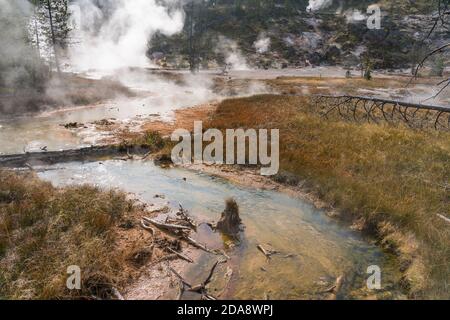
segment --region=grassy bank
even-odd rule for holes
[[[220,129],[233,128],[280,128],[280,159],[282,171],[275,179],[296,185],[300,184],[334,207],[343,218],[353,222],[355,226],[375,234],[382,245],[396,251],[399,255],[404,276],[404,284],[414,298],[450,297],[450,225],[436,214],[441,214],[448,217],[450,210],[449,180],[450,176],[450,133],[430,131],[414,131],[406,127],[345,122],[338,120],[325,120],[318,116],[308,99],[302,97],[266,95],[247,98],[227,100],[221,103],[207,126]]]
[[[10,172],[0,171],[0,299],[59,299],[90,298],[94,296],[100,298],[113,298],[113,288],[120,289],[137,270],[133,266],[132,256],[144,245],[145,234],[138,234],[131,229],[139,210],[121,193],[113,191],[104,191],[88,186],[81,186],[62,188],[55,188],[50,183],[42,182],[32,173],[18,175]],[[66,288],[67,266],[76,265],[80,267],[82,284],[81,289],[71,291]]]

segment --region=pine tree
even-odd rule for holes
[[[67,47],[68,43],[70,29],[69,24],[70,13],[68,9],[68,0],[37,0],[36,3],[38,17],[40,22],[41,30],[47,46],[51,49],[54,59],[55,66],[58,73],[60,74],[60,52]]]

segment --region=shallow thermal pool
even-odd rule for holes
[[[261,190],[239,186],[222,179],[201,173],[178,168],[164,169],[148,162],[132,161],[108,161],[101,162],[71,163],[54,165],[39,173],[40,177],[57,185],[90,183],[106,188],[111,187],[134,193],[140,200],[160,206],[162,201],[178,207],[179,202],[198,221],[217,221],[224,206],[224,198],[234,197],[239,205],[242,219],[245,227],[240,244],[233,248],[224,247],[232,258],[229,266],[225,266],[215,275],[212,287],[217,287],[215,292],[220,298],[277,299],[296,299],[327,298],[325,291],[334,284],[336,278],[344,274],[346,279],[344,287],[338,298],[401,298],[397,285],[399,278],[394,258],[366,240],[361,235],[338,223],[306,202],[275,191]],[[216,258],[204,253],[187,272],[186,277],[193,283],[200,283]],[[378,265],[382,272],[382,290],[372,291],[367,289],[366,281],[369,276],[366,272],[370,265]],[[268,260],[257,249],[258,243],[282,252]],[[226,290],[220,289],[221,284],[227,276],[229,280]],[[200,232],[200,241],[209,234]],[[155,198],[156,194],[165,196],[165,199]]]
[[[103,138],[103,134],[95,128],[94,121],[109,119],[126,126],[139,127],[139,121],[150,117],[155,120],[171,121],[173,114],[173,110],[206,102],[203,98],[199,98],[188,92],[171,96],[165,95],[151,95],[142,97],[117,99],[100,104],[69,109],[64,109],[40,113],[33,116],[29,115],[25,116],[5,118],[0,117],[0,140],[2,144],[0,148],[0,154],[16,154],[26,152],[39,152],[44,146],[49,151],[54,151],[86,147],[96,143]],[[70,131],[62,126],[68,123],[77,123],[82,127]]]

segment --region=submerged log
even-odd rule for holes
[[[180,281],[180,291],[177,299],[180,300],[185,290],[185,287],[187,287],[188,291],[197,293],[201,295],[202,300],[217,300],[217,298],[208,293],[208,289],[206,287],[210,282],[216,268],[221,261],[216,261],[212,267],[206,279],[200,284],[196,285],[192,285],[188,282],[175,270],[169,266],[169,270],[173,272],[177,277]]]
[[[326,291],[330,293],[330,294],[327,299],[330,300],[336,300],[337,298],[337,296],[341,290],[345,280],[345,276],[343,275],[342,275],[337,278],[335,283],[331,288]]]
[[[211,282],[214,272],[220,262],[218,259],[213,265],[208,275],[204,281],[200,284],[195,286],[192,286],[189,290],[189,291],[196,292],[204,294],[206,294],[206,286]]]
[[[220,221],[216,224],[216,229],[223,233],[234,237],[237,236],[241,229],[241,220],[239,214],[239,209],[238,205],[235,200],[230,198],[226,200],[226,208],[222,213]]]
[[[132,152],[136,154],[142,154],[149,151],[148,148],[134,147],[136,148],[124,149],[123,147],[115,145],[108,145],[104,146],[95,146],[84,148],[66,150],[58,151],[26,152],[22,154],[2,155],[0,157],[0,167],[13,168],[21,168],[39,165],[48,165],[52,164],[83,160],[94,160],[98,158],[107,156],[124,155],[128,157],[127,153]]]
[[[274,255],[278,253],[277,251],[266,249],[261,245],[257,245],[258,250],[263,253],[266,257],[268,259],[270,259],[272,255]]]
[[[213,250],[208,249],[205,245],[199,243],[190,237],[189,236],[185,236],[181,238],[181,239],[185,241],[191,245],[206,252],[216,255],[219,254]]]

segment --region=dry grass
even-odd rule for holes
[[[359,223],[378,237],[382,244],[399,252],[405,277],[405,284],[409,287],[411,296],[417,298],[450,297],[450,225],[437,217],[437,213],[449,217],[450,207],[449,181],[450,177],[450,133],[427,131],[415,131],[407,128],[370,124],[359,124],[334,120],[326,120],[319,117],[306,97],[265,95],[248,98],[226,100],[219,105],[216,113],[205,127],[224,128],[280,128],[280,160],[283,173],[275,178],[282,179],[285,172],[296,176],[295,183],[299,182],[342,213],[343,217]]]
[[[138,213],[138,208],[121,193],[113,191],[104,191],[88,186],[69,187],[60,189],[38,179],[32,174],[19,175],[9,172],[0,171],[0,299],[69,299],[96,296],[102,298],[111,298],[111,291],[114,286],[120,290],[134,272],[130,265],[130,255],[137,250],[135,246],[125,244],[136,239],[145,239],[145,234],[133,235],[133,221]],[[67,266],[76,265],[81,268],[82,290],[69,291],[66,287]]]

